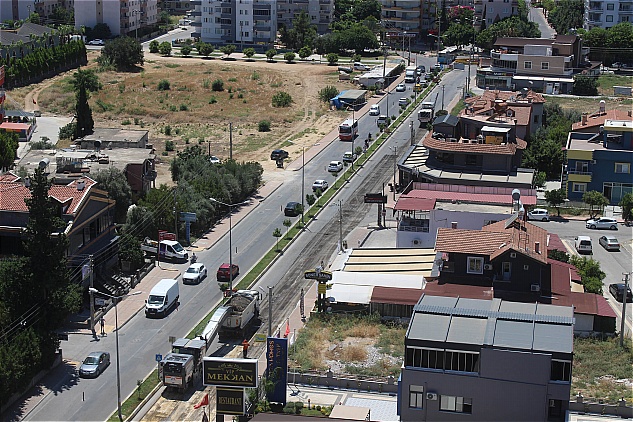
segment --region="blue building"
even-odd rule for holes
[[[598,134],[570,132],[566,148],[566,159],[567,163],[562,172],[562,186],[566,189],[569,200],[581,202],[584,193],[593,190],[601,192],[609,199],[611,205],[617,205],[625,194],[633,192],[633,180],[630,169],[633,165],[633,119],[623,120],[614,120],[606,119],[602,129]]]

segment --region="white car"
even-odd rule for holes
[[[212,154],[209,158],[210,163],[213,164],[218,164],[220,163],[220,159],[217,157],[213,155]]]
[[[345,152],[343,156],[343,162],[351,163],[357,159],[357,155],[351,151],[347,151],[349,152]]]
[[[398,99],[398,104],[401,106],[406,106],[410,103],[410,99],[406,97],[405,97]]]
[[[591,219],[586,222],[586,228],[591,229],[607,229],[616,230],[618,229],[617,224],[617,220],[612,218],[604,217],[596,219]]]
[[[328,168],[328,172],[337,173],[343,170],[343,163],[340,161],[333,161],[329,163]]]
[[[312,186],[312,190],[314,191],[318,190],[325,191],[329,186],[327,181],[320,179],[314,182]]]
[[[403,83],[399,83],[396,88],[396,92],[402,92],[406,91],[406,85]]]
[[[380,115],[380,109],[379,105],[375,104],[370,107],[369,114],[371,116],[376,116]]]
[[[207,275],[207,270],[203,263],[194,263],[184,272],[182,276],[183,280],[183,284],[199,284]]]
[[[99,39],[96,39],[92,40],[87,43],[88,45],[103,46],[105,44],[103,40]]]
[[[359,62],[355,62],[353,65],[354,70],[359,71],[366,71],[370,70],[370,67]]]
[[[540,208],[535,208],[527,213],[528,219],[531,220],[542,221],[544,222],[549,221],[550,217],[548,213],[548,210]]]

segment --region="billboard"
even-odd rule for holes
[[[245,411],[244,388],[236,388],[216,387],[216,414],[235,415],[244,415]]]
[[[208,386],[239,387],[256,388],[258,384],[258,368],[256,359],[231,359],[216,357],[203,357],[203,385]]]
[[[288,343],[287,338],[267,337],[267,351],[266,355],[267,365],[268,380],[274,382],[274,387],[271,391],[267,392],[267,398],[269,402],[286,404],[287,375],[288,361]]]

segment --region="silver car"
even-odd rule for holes
[[[599,244],[603,247],[608,251],[618,251],[620,250],[620,246],[619,242],[615,236],[609,235],[605,235],[607,236],[601,236],[599,239]]]
[[[82,377],[92,377],[96,378],[109,366],[110,362],[110,354],[107,352],[91,352],[85,359],[81,365],[79,369],[79,375]]]
[[[618,229],[617,224],[617,220],[612,218],[606,217],[602,217],[597,219],[591,219],[586,222],[586,228],[591,229],[605,229],[616,230]]]
[[[537,208],[536,208],[532,210],[527,214],[529,220],[533,220],[542,221],[544,222],[549,221],[550,218],[547,209]]]

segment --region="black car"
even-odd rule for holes
[[[292,217],[300,215],[302,210],[302,206],[300,203],[296,202],[288,202],[285,208],[284,209],[284,215],[286,216],[290,216]]]
[[[271,160],[282,160],[288,158],[289,156],[288,152],[284,150],[280,149],[275,149],[277,150],[272,151],[271,156],[270,155]]]
[[[625,283],[615,283],[609,285],[609,292],[617,301],[622,302],[623,300]],[[628,287],[627,292],[627,302],[633,302],[633,294],[630,287]]]

